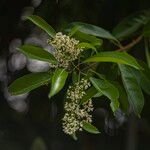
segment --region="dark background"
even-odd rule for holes
[[[78,149],[83,150],[127,150],[150,150],[150,104],[149,97],[145,94],[146,102],[142,115],[142,119],[138,119],[133,116],[129,117],[123,125],[118,125],[116,121],[110,116],[104,108],[108,105],[109,104],[105,104],[103,109],[99,108],[94,112],[97,127],[102,131],[101,135],[93,135],[85,133],[80,133],[78,141],[75,141],[71,138],[63,133],[61,128],[62,106],[62,101],[63,91],[58,98],[58,95],[51,101],[47,99],[48,88],[46,87],[41,88],[34,91],[28,97],[26,101],[28,105],[27,111],[19,112],[12,108],[4,97],[4,90],[3,92],[4,83],[1,81],[0,102],[0,150],[31,150],[29,149],[38,150],[74,150]],[[32,30],[32,26],[31,23],[25,22],[20,18],[26,7],[32,7],[34,10],[34,14],[39,15],[49,22],[58,32],[60,30],[69,23],[75,21],[80,21],[100,26],[110,31],[115,27],[115,25],[125,17],[137,11],[150,8],[150,0],[57,0],[44,0],[38,5],[33,7],[33,1],[29,0],[0,0],[0,49],[1,59],[6,59],[6,75],[9,80],[8,80],[7,84],[14,79],[28,71],[25,70],[12,72],[7,69],[7,62],[10,56],[9,51],[9,46],[11,41],[16,38],[23,40],[29,35]],[[134,56],[140,54],[143,60],[142,46],[133,51]],[[38,145],[37,148],[33,148],[33,144]]]

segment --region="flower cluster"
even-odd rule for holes
[[[59,67],[68,68],[69,64],[69,62],[73,61],[77,59],[79,54],[81,53],[82,49],[78,48],[77,47],[77,46],[79,42],[78,40],[77,42],[77,40],[66,35],[64,35],[60,32],[58,32],[52,40],[48,40],[48,43],[52,45],[55,49],[54,57],[55,55],[55,57],[58,61],[59,62],[58,65],[51,66],[54,67]]]
[[[90,87],[90,82],[87,82],[89,81],[85,79],[81,79],[81,81],[76,83],[72,86],[70,86],[67,92],[67,102],[66,100],[64,108],[65,110],[65,114],[63,118],[63,131],[67,134],[72,135],[77,131],[82,131],[83,122],[86,122],[91,123],[92,121],[92,115],[90,115],[90,112],[93,111],[93,107],[91,98],[86,104],[80,105],[80,102],[84,95],[86,94],[85,91],[87,89]]]

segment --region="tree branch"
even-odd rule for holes
[[[124,46],[123,46],[116,50],[117,51],[126,51],[126,50],[131,48],[141,41],[143,37],[141,34],[140,36],[135,39],[130,43]]]

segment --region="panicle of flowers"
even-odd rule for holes
[[[72,86],[70,86],[67,92],[67,101],[66,101],[64,106],[65,112],[65,114],[63,118],[63,131],[67,134],[71,135],[75,134],[76,131],[82,131],[83,122],[86,122],[91,123],[92,121],[92,115],[89,113],[93,111],[93,106],[91,98],[86,104],[80,105],[80,102],[84,95],[86,94],[85,91],[87,89],[90,87],[90,82],[86,79],[81,79],[81,81],[76,83]]]
[[[58,32],[52,40],[48,40],[48,43],[52,45],[55,49],[54,55],[55,57],[58,61],[59,62],[58,65],[50,65],[53,67],[59,67],[68,68],[70,62],[75,60],[79,57],[78,56],[83,50],[79,48],[77,48],[77,46],[79,42],[78,40],[77,42],[77,40],[66,35],[64,35],[60,32]]]

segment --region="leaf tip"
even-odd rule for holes
[[[53,96],[50,92],[48,95],[49,100],[50,98],[51,100],[52,95]]]
[[[74,140],[77,141],[78,139],[75,133],[71,135]]]

